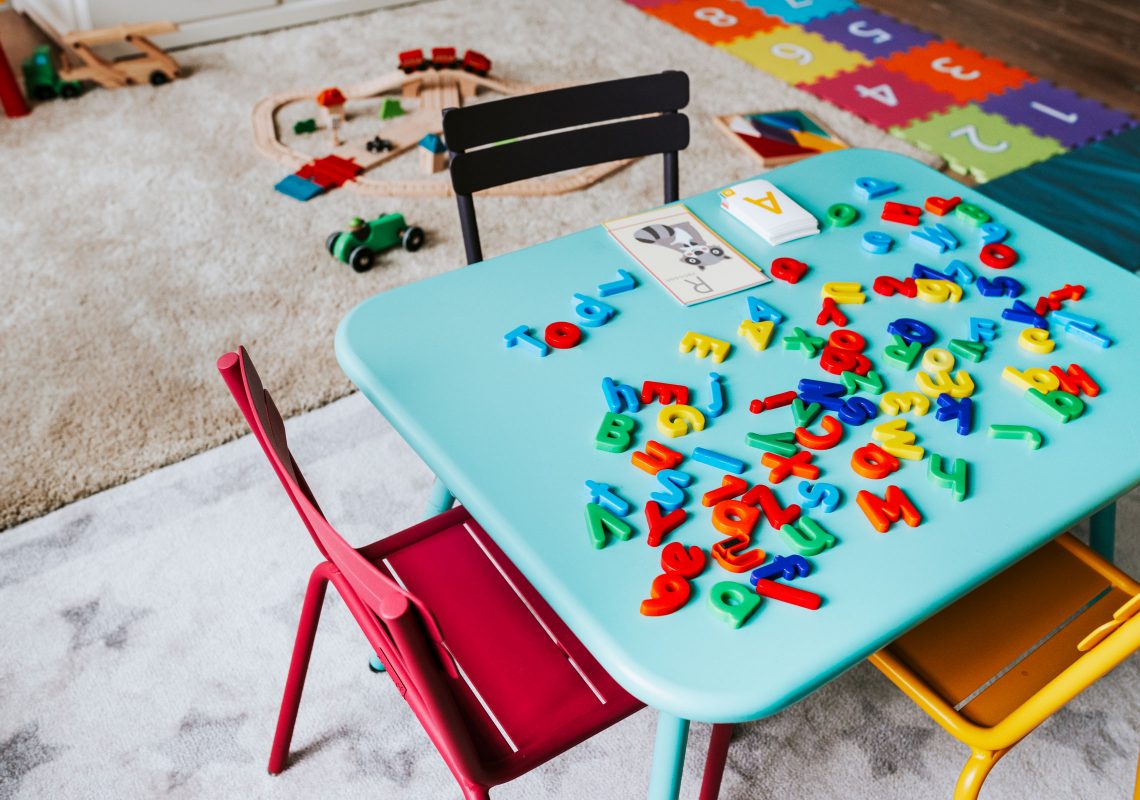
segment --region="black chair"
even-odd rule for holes
[[[472,195],[477,191],[529,178],[612,161],[658,154],[664,155],[664,202],[675,202],[679,196],[678,152],[689,144],[689,120],[678,111],[689,102],[689,78],[683,71],[667,71],[657,74],[596,83],[524,95],[443,111],[443,136],[451,153],[450,176],[457,199],[468,264],[483,260]]]

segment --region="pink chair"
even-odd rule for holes
[[[216,365],[325,560],[316,566],[309,580],[268,767],[272,775],[285,767],[326,586],[331,581],[469,800],[489,797],[489,788],[512,780],[614,724],[643,706],[615,683],[462,506],[453,509],[359,549],[351,547],[326,521],[288,448],[283,421],[244,349],[221,356]]]

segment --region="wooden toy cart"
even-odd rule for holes
[[[91,80],[106,88],[115,88],[147,82],[157,86],[168,82],[179,76],[179,66],[176,61],[151,41],[148,37],[178,31],[178,26],[173,22],[161,21],[139,24],[126,24],[113,27],[53,35],[71,63],[80,65],[64,67],[59,72],[63,80]],[[142,52],[137,55],[114,61],[103,58],[94,52],[93,47],[117,42],[126,42]]]

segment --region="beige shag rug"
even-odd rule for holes
[[[255,348],[289,415],[322,405],[351,391],[333,356],[333,333],[342,314],[370,295],[464,263],[454,203],[448,199],[386,200],[339,191],[304,204],[275,193],[272,186],[287,170],[255,153],[251,143],[250,112],[258,98],[291,87],[361,83],[391,70],[398,50],[453,43],[489,54],[500,77],[532,83],[599,80],[672,68],[688,71],[692,80],[693,145],[681,156],[682,195],[703,190],[757,173],[757,166],[712,126],[711,115],[795,106],[815,112],[850,143],[920,155],[903,143],[615,0],[544,4],[513,0],[474,3],[444,0],[214,44],[177,53],[189,76],[168,86],[92,91],[77,101],[42,104],[26,119],[0,119],[0,240],[5,244],[0,263],[0,488],[0,529],[218,444],[244,429],[213,366],[216,356],[242,342]],[[557,236],[659,202],[660,163],[641,162],[584,192],[538,199],[489,198],[478,204],[486,253],[494,254]],[[418,253],[392,252],[371,274],[357,275],[325,254],[324,239],[354,215],[370,217],[396,208],[427,231],[429,244]]]

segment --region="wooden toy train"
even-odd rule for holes
[[[428,69],[460,69],[482,76],[487,76],[491,68],[491,61],[484,55],[469,48],[460,63],[457,57],[457,50],[453,47],[432,47],[430,59],[425,58],[422,48],[401,52],[398,56],[400,69],[407,74]]]

